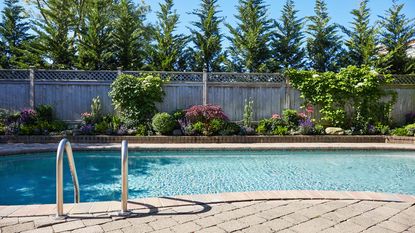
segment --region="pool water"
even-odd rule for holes
[[[209,193],[266,190],[334,190],[367,191],[409,194],[415,195],[415,152],[389,151],[323,151],[316,150],[312,151],[151,151],[129,152],[129,198],[149,197]],[[0,205],[15,204],[55,203],[55,153],[40,153],[27,155],[6,156],[0,157]],[[97,201],[120,200],[120,151],[96,151],[94,152],[74,152],[81,193],[81,201]],[[65,155],[64,168],[64,192],[65,202],[73,202],[73,190],[72,181]]]

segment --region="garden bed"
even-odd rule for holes
[[[415,137],[404,137],[375,135],[351,135],[321,135],[305,136],[301,135],[291,136],[142,136],[108,136],[104,135],[88,136],[14,136],[4,135],[6,136],[0,136],[0,143],[58,143],[63,138],[67,138],[70,142],[77,143],[119,143],[123,140],[127,140],[131,143],[153,144],[158,143],[219,143],[394,143],[411,144],[415,143]]]

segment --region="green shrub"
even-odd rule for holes
[[[167,81],[164,81],[159,77],[148,75],[137,77],[131,75],[123,74],[117,77],[115,81],[111,85],[111,90],[109,93],[115,107],[121,114],[122,118],[131,120],[136,127],[139,123],[143,123],[149,120],[156,112],[156,102],[163,102],[164,92],[161,86]]]
[[[54,119],[53,116],[53,109],[51,105],[40,105],[36,107],[37,116],[38,120],[50,122]]]
[[[41,133],[39,128],[35,125],[21,125],[20,127],[19,134],[24,135],[30,135],[39,134]]]
[[[179,120],[184,118],[185,117],[186,111],[182,109],[179,109],[175,111],[172,114],[172,115],[175,120]]]
[[[163,135],[171,134],[172,130],[173,131],[177,124],[177,122],[170,114],[166,113],[157,113],[152,119],[152,126],[155,131]]]
[[[225,125],[226,122],[224,120],[218,119],[212,119],[210,122],[205,124],[207,126],[203,133],[203,134],[207,136],[212,135],[216,135],[218,134],[220,130],[222,130]]]
[[[324,126],[320,124],[316,124],[315,127],[315,134],[317,135],[321,135],[325,134],[325,130]]]
[[[256,130],[257,133],[261,135],[274,134],[273,132],[279,127],[287,127],[287,124],[284,119],[281,119],[278,115],[274,114],[272,118],[268,119],[261,119]]]
[[[382,135],[386,135],[390,133],[390,127],[388,125],[378,124],[375,127],[376,131],[380,134]]]
[[[413,136],[415,132],[415,122],[414,124],[410,124],[405,126],[405,128],[408,132],[409,135]]]
[[[284,126],[277,126],[272,132],[273,135],[287,135],[288,133],[288,129],[289,131],[288,127]]]
[[[395,129],[391,131],[391,134],[395,136],[411,136],[407,129],[404,127],[400,127],[402,128],[395,128]]]
[[[288,124],[288,128],[291,129],[295,129],[299,126],[300,120],[304,120],[304,117],[301,115],[295,110],[290,109],[287,109],[283,110],[283,120]]]
[[[205,127],[205,124],[202,122],[197,122],[191,125],[191,130],[194,134],[198,135],[202,135],[204,131]]]
[[[121,126],[122,125],[122,121],[121,118],[116,115],[115,115],[111,117],[111,122],[112,128],[114,132],[118,130]]]
[[[220,135],[225,136],[234,135],[238,135],[240,133],[241,129],[241,127],[237,124],[233,122],[225,122],[224,128],[219,131],[219,133]]]
[[[137,133],[136,131],[136,136],[146,136],[148,135],[148,131],[150,130],[148,126],[146,125],[148,124],[141,124],[136,127]]]
[[[263,135],[267,134],[269,130],[271,127],[271,121],[270,123],[269,119],[261,119],[259,123],[257,128],[256,131],[258,134]]]
[[[112,133],[112,129],[113,130],[110,124],[106,121],[102,121],[96,124],[95,125],[95,132],[99,134],[108,134]]]
[[[6,131],[6,126],[2,123],[0,121],[0,135],[4,135]]]

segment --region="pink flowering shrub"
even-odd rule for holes
[[[94,119],[94,116],[91,114],[93,113],[85,112],[81,114],[81,118],[83,122],[83,123],[88,124],[92,124]]]
[[[186,120],[190,123],[200,122],[207,123],[214,119],[217,119],[226,121],[229,119],[228,118],[225,114],[220,106],[216,105],[195,105],[185,111],[185,116]]]

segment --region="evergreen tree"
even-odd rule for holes
[[[380,34],[381,39],[381,45],[389,52],[381,58],[381,62],[380,66],[388,69],[392,73],[396,74],[400,74],[411,73],[411,69],[415,70],[411,63],[411,59],[407,55],[407,51],[409,47],[409,42],[414,39],[415,33],[415,28],[414,19],[409,19],[403,14],[401,12],[405,4],[399,4],[395,0],[392,7],[386,11],[385,16],[379,16],[381,19],[380,23],[383,29]]]
[[[321,72],[329,71],[333,71],[337,70],[339,65],[338,60],[340,56],[341,50],[341,38],[337,34],[337,26],[333,24],[330,24],[330,16],[329,18],[326,4],[324,0],[316,0],[315,11],[315,16],[307,17],[310,21],[307,32],[309,34],[309,38],[307,40],[307,47],[308,57],[310,61],[311,68]]]
[[[153,33],[154,39],[154,44],[150,50],[150,64],[153,70],[172,71],[181,69],[178,64],[179,61],[187,43],[188,38],[181,34],[174,34],[178,24],[179,20],[179,16],[175,10],[173,10],[173,0],[165,0],[165,2],[159,4],[161,10],[157,12],[158,21]]]
[[[232,67],[238,71],[263,72],[268,70],[268,63],[270,59],[269,42],[271,33],[270,32],[272,25],[272,21],[267,18],[267,7],[264,3],[264,0],[239,0],[239,3],[237,7],[238,13],[235,17],[239,21],[236,27],[233,27],[229,24],[225,24],[230,31],[231,36],[227,38],[232,43],[229,49],[229,53],[232,58]]]
[[[276,31],[273,33],[272,38],[271,46],[272,50],[272,56],[275,62],[278,67],[283,69],[292,68],[299,69],[303,67],[305,63],[305,51],[302,47],[302,43],[304,36],[302,31],[303,25],[303,19],[297,17],[298,10],[295,10],[294,0],[287,0],[281,12],[280,22],[275,22]]]
[[[112,48],[112,25],[114,5],[113,4],[113,0],[91,0],[87,6],[87,10],[85,14],[84,22],[81,29],[78,48],[79,58],[79,62],[78,67],[82,69],[95,70],[110,69],[112,60],[114,58]]]
[[[29,34],[30,24],[27,17],[25,15],[24,8],[18,4],[19,0],[5,0],[5,6],[2,12],[2,21],[0,24],[0,33],[3,44],[3,55],[1,60],[3,60],[3,66],[6,68],[25,68],[31,65],[35,65],[38,61],[38,59],[34,59],[32,52],[34,51],[30,46],[35,36]]]
[[[205,68],[208,72],[220,70],[221,63],[223,59],[221,51],[221,40],[222,36],[220,32],[219,25],[223,22],[223,18],[216,15],[221,11],[216,10],[218,9],[217,0],[201,0],[200,9],[195,10],[191,13],[198,17],[198,21],[192,22],[192,25],[197,29],[191,29],[192,39],[196,49],[195,53],[195,57],[197,65],[196,70],[201,71]]]
[[[39,47],[47,61],[51,63],[52,68],[67,69],[73,68],[76,61],[75,52],[76,54],[75,45],[75,30],[77,26],[77,18],[75,9],[77,8],[77,0],[35,0],[37,9],[40,13],[41,17],[35,21],[36,27],[34,29],[39,38]]]
[[[145,56],[144,47],[148,42],[148,39],[145,34],[148,34],[148,30],[144,24],[145,18],[149,8],[143,4],[136,6],[132,0],[120,0],[116,10],[117,16],[115,22],[113,31],[114,45],[114,50],[117,66],[121,66],[124,69],[139,69],[143,68]]]
[[[6,68],[7,66],[6,60],[7,62],[6,55],[6,50],[4,44],[2,40],[0,40],[0,68]]]
[[[349,38],[345,43],[348,48],[347,56],[350,61],[350,64],[358,66],[365,65],[373,65],[375,59],[378,51],[377,50],[376,31],[375,27],[370,25],[370,10],[367,5],[368,5],[369,0],[360,0],[360,8],[352,10],[351,14],[355,17],[352,23],[352,28],[348,29],[344,27],[341,28]]]

